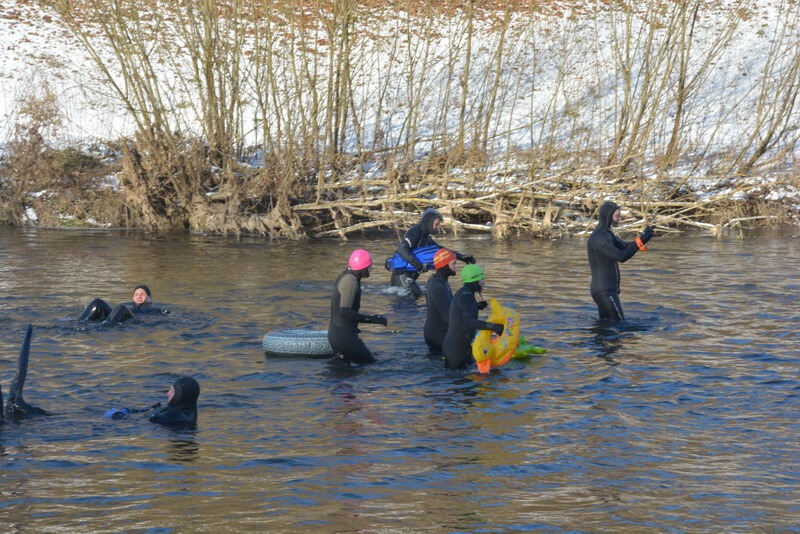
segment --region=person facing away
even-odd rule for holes
[[[442,247],[434,256],[433,262],[436,272],[429,280],[426,286],[426,298],[427,304],[426,319],[423,332],[425,341],[429,348],[430,354],[435,355],[441,355],[443,342],[448,329],[450,307],[453,295],[448,278],[455,274],[457,256],[454,251]]]
[[[477,330],[490,330],[502,336],[504,324],[486,322],[478,319],[478,310],[486,308],[488,304],[485,300],[479,303],[475,300],[475,292],[480,293],[484,286],[484,272],[477,264],[468,264],[461,271],[461,278],[464,284],[453,297],[450,308],[448,330],[443,342],[443,351],[445,359],[445,367],[452,369],[465,368],[472,359],[472,342]]]
[[[341,354],[345,361],[356,363],[370,363],[375,361],[372,354],[358,335],[360,331],[358,327],[359,323],[367,323],[387,325],[387,319],[381,315],[365,315],[360,313],[361,297],[361,279],[369,276],[372,264],[372,258],[368,251],[361,249],[357,249],[349,256],[348,267],[337,277],[331,297],[331,313],[327,337],[329,342],[334,350]]]
[[[154,313],[167,313],[166,311],[153,306],[151,290],[147,285],[142,284],[135,286],[131,302],[118,304],[112,308],[107,302],[99,298],[94,299],[84,310],[78,319],[82,321],[101,322],[111,325],[121,323],[130,319],[135,319],[137,314]]]
[[[33,327],[29,324],[27,327],[23,342],[18,359],[17,371],[10,387],[9,396],[4,406],[2,391],[0,387],[0,425],[7,420],[17,421],[29,417],[43,415],[51,415],[50,413],[40,408],[30,405],[24,400],[22,392],[27,374],[30,349]]]
[[[416,282],[419,275],[427,270],[426,266],[415,257],[414,251],[419,248],[433,245],[439,248],[443,248],[431,238],[432,234],[441,232],[442,216],[435,209],[426,209],[422,214],[418,223],[411,226],[404,235],[397,248],[397,253],[417,270],[412,273],[398,269],[392,269],[391,285],[404,288],[411,292],[414,297],[421,296],[422,292]],[[466,255],[453,251],[457,259],[469,263],[475,263],[474,256]]]
[[[626,242],[618,238],[611,230],[612,226],[618,225],[620,218],[620,209],[618,205],[608,200],[600,207],[597,226],[590,236],[587,242],[588,259],[591,271],[591,282],[590,289],[592,297],[597,305],[601,320],[618,321],[625,319],[619,297],[620,287],[620,273],[618,263],[627,261],[639,251],[646,250],[645,244],[653,237],[654,230],[652,226],[648,226],[634,241]]]
[[[167,393],[168,405],[158,409],[147,419],[151,422],[166,425],[194,425],[197,421],[197,402],[200,391],[199,383],[193,377],[181,377],[174,381]]]

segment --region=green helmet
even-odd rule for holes
[[[466,264],[462,269],[460,274],[461,278],[464,283],[476,282],[482,280],[484,277],[484,272],[481,267],[476,264]]]

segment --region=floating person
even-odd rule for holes
[[[600,207],[597,226],[590,236],[587,242],[588,259],[591,270],[591,284],[590,289],[592,297],[597,305],[601,320],[617,322],[625,319],[619,296],[620,288],[620,275],[618,263],[626,261],[638,252],[647,250],[645,245],[654,236],[654,226],[647,226],[644,231],[631,242],[622,241],[612,232],[611,227],[618,225],[620,218],[620,208],[615,202],[607,201]]]
[[[446,248],[440,248],[433,257],[433,264],[436,272],[428,281],[426,288],[426,298],[427,304],[426,319],[423,332],[425,341],[428,346],[431,355],[441,355],[443,342],[448,329],[450,307],[453,295],[448,279],[451,275],[455,275],[456,264],[457,258],[454,251]]]
[[[472,359],[472,349],[471,344],[477,330],[491,330],[501,336],[504,329],[504,324],[486,322],[478,319],[478,311],[488,306],[487,301],[477,302],[475,298],[475,293],[480,293],[484,286],[484,272],[477,264],[467,264],[461,271],[461,278],[464,283],[463,287],[457,291],[452,300],[450,308],[448,329],[443,344],[443,350],[446,367],[452,369],[464,368]]]
[[[197,401],[200,390],[199,383],[192,377],[181,377],[172,383],[167,393],[168,404],[164,408],[159,401],[150,407],[142,409],[120,408],[111,409],[104,413],[104,417],[115,419],[127,419],[131,413],[151,412],[148,417],[148,421],[168,425],[195,425],[197,420]]]
[[[18,361],[17,372],[11,384],[8,399],[4,407],[2,392],[0,388],[0,424],[6,419],[15,421],[29,417],[45,415],[51,415],[50,413],[40,408],[32,406],[25,401],[22,393],[27,373],[30,349],[33,327],[29,324],[26,330]]]
[[[194,425],[197,421],[197,402],[200,391],[199,383],[193,377],[181,377],[175,381],[170,387],[167,393],[168,405],[159,409],[149,417],[148,421],[165,425]]]
[[[391,286],[402,287],[410,292],[415,298],[423,294],[416,281],[420,274],[428,270],[429,265],[423,262],[415,255],[415,251],[428,247],[443,248],[432,239],[431,234],[442,232],[441,224],[443,220],[442,216],[435,209],[426,209],[422,214],[419,222],[411,226],[406,232],[397,249],[396,254],[410,265],[411,270],[395,268],[390,267],[391,257],[387,262],[387,268],[391,268]],[[466,263],[475,263],[475,258],[470,255],[465,255],[454,251],[457,259]]]
[[[94,299],[84,310],[79,317],[79,321],[102,322],[108,325],[119,324],[131,319],[135,319],[138,314],[165,314],[169,311],[153,306],[151,290],[147,285],[141,284],[135,287],[131,303],[118,304],[112,308],[107,302],[99,298]]]
[[[361,249],[357,249],[351,253],[348,263],[348,267],[340,274],[335,283],[331,298],[331,314],[327,336],[331,346],[336,352],[340,353],[345,361],[362,364],[376,361],[372,354],[358,335],[360,331],[357,326],[361,323],[388,325],[387,319],[381,315],[365,315],[360,313],[361,295],[361,279],[369,276],[372,264],[372,258],[368,251]]]

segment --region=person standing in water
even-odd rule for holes
[[[340,274],[335,283],[331,298],[331,314],[327,336],[332,348],[343,356],[344,361],[362,364],[375,362],[372,354],[358,335],[360,331],[358,327],[359,323],[366,323],[387,325],[387,319],[381,315],[365,315],[360,313],[361,295],[361,279],[369,277],[373,259],[367,250],[357,249],[350,255],[347,268]]]
[[[587,242],[588,259],[591,271],[591,282],[590,289],[592,297],[598,308],[600,319],[616,322],[625,319],[619,296],[620,288],[620,273],[618,263],[627,261],[639,251],[647,251],[646,244],[653,236],[654,232],[653,226],[647,226],[644,231],[631,242],[622,241],[612,232],[611,228],[618,225],[620,218],[620,209],[618,205],[608,200],[600,207],[597,226],[590,236]]]
[[[431,355],[441,355],[443,342],[448,329],[450,307],[453,295],[448,278],[455,274],[457,256],[453,251],[442,247],[434,256],[433,262],[436,272],[429,280],[426,286],[426,298],[427,304],[426,319],[424,327],[424,338]]]
[[[443,248],[434,241],[431,235],[442,231],[441,226],[443,219],[440,213],[433,209],[426,209],[422,214],[419,222],[409,228],[397,248],[397,253],[407,262],[417,270],[411,273],[405,270],[393,269],[391,277],[391,285],[405,288],[415,297],[421,296],[422,292],[416,282],[419,275],[427,270],[427,266],[418,260],[414,254],[415,250],[422,247],[431,246]],[[469,263],[475,263],[474,256],[466,255],[453,251],[457,259]]]
[[[478,319],[478,310],[486,308],[488,304],[485,300],[479,303],[475,300],[475,293],[480,293],[484,286],[484,272],[477,264],[468,264],[461,271],[461,278],[464,283],[463,287],[457,291],[453,298],[450,309],[448,330],[443,342],[443,350],[446,367],[452,369],[464,368],[472,358],[472,342],[477,330],[490,330],[501,336],[505,328],[503,324],[491,323]]]

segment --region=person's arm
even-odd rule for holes
[[[424,268],[424,266],[414,255],[412,251],[419,246],[419,242],[421,239],[421,231],[419,227],[414,226],[406,232],[404,237],[401,241],[397,249],[397,253],[407,262],[413,266],[416,270],[422,272]]]
[[[501,334],[503,326],[496,323],[492,323],[481,320],[477,318],[477,303],[474,298],[466,294],[462,294],[461,299],[460,306],[466,327],[469,329],[480,330],[491,330],[497,332],[498,326]]]
[[[619,239],[611,233],[601,238],[596,244],[596,249],[602,254],[618,262],[624,262],[631,258],[638,250],[638,245],[634,242],[626,242]]]
[[[343,317],[349,321],[355,323],[364,323],[369,322],[370,317],[360,313],[352,308],[358,289],[358,283],[354,276],[343,276],[339,282],[338,289],[340,296],[340,312]]]

